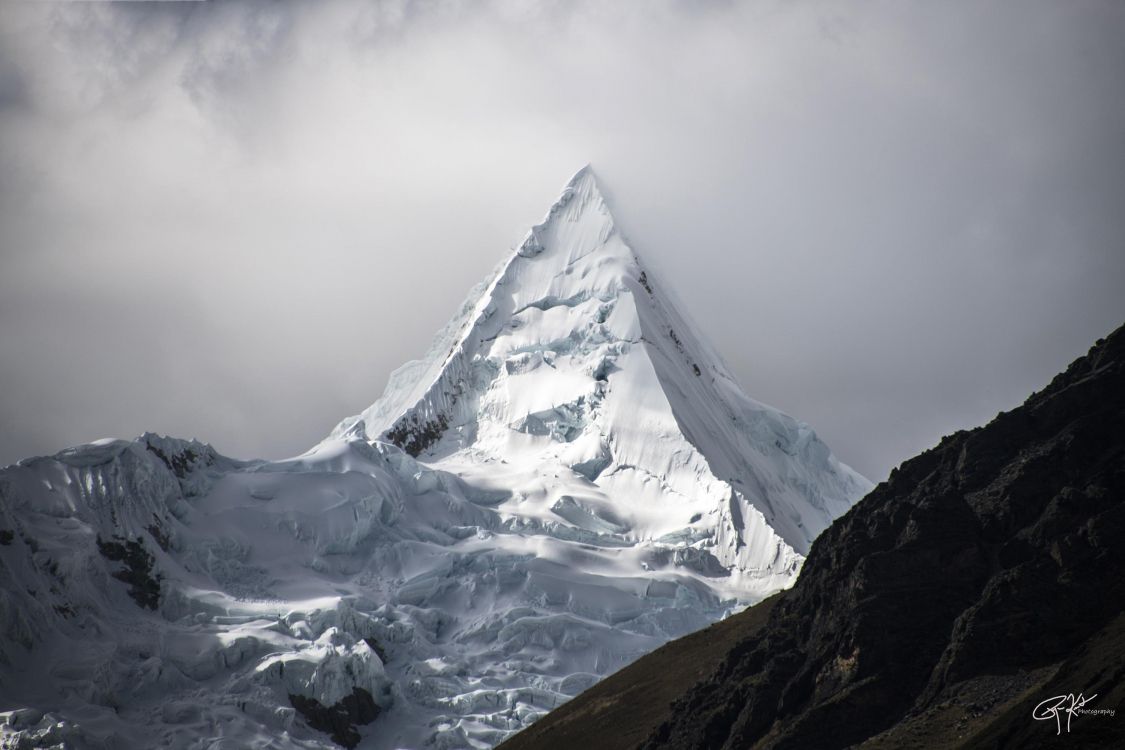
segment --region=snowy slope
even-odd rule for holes
[[[836,459],[808,426],[745,396],[697,330],[676,310],[617,229],[591,169],[587,167],[575,175],[547,216],[445,331],[425,362],[410,364],[393,377],[383,397],[362,414],[342,422],[332,434],[389,440],[432,463],[464,475],[495,474],[497,462],[546,468],[568,480],[591,507],[612,507],[616,527],[631,542],[665,538],[712,539],[707,546],[724,565],[742,573],[740,585],[766,592],[777,584],[757,582],[789,575],[814,538],[871,485]],[[528,514],[527,498],[519,497],[502,509]],[[559,511],[545,505],[543,518]]]
[[[146,435],[134,441],[102,441],[0,470],[0,746],[39,747],[313,748],[356,743],[365,748],[489,747],[639,655],[790,583],[812,538],[870,486],[835,459],[807,426],[745,397],[694,329],[671,305],[617,230],[589,169],[576,175],[548,216],[442,332],[428,357],[397,372],[379,401],[306,454],[280,463],[232,461],[204,444]]]

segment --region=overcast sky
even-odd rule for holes
[[[131,437],[145,430],[203,439],[234,456],[278,458],[301,452],[378,397],[392,368],[420,354],[461,301],[542,215],[575,169],[592,162],[635,249],[711,338],[749,394],[812,424],[841,458],[875,480],[954,429],[975,426],[1018,403],[1125,318],[1125,2],[1062,2],[542,2],[0,4],[0,464],[105,436]]]

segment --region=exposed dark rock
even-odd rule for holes
[[[145,441],[146,449],[156,455],[178,479],[183,479],[193,470],[210,465],[214,462],[214,455],[208,450],[197,452],[193,447],[187,447],[180,451],[170,455],[159,447]]]
[[[346,748],[353,748],[362,740],[356,725],[365,725],[374,721],[382,711],[374,701],[371,693],[362,688],[354,687],[352,693],[328,708],[315,699],[295,694],[289,694],[290,703],[306,720],[310,727],[328,734],[334,742]]]
[[[10,530],[4,529],[0,529],[0,544],[5,546],[10,545],[14,538],[14,532]]]
[[[448,428],[448,419],[443,413],[430,420],[420,420],[417,413],[413,413],[407,418],[403,418],[387,431],[386,436],[391,442],[415,458],[432,445],[437,442]]]
[[[642,271],[638,279],[638,281],[642,286],[650,295],[653,294],[653,290],[648,281],[646,272]]]
[[[387,663],[387,655],[384,648],[373,638],[367,637],[362,640],[376,653],[383,665]]]
[[[676,346],[682,353],[684,350],[682,342],[678,336],[672,328],[669,328],[668,333],[670,338]]]
[[[142,607],[155,610],[158,606],[161,589],[159,575],[153,575],[153,557],[145,549],[140,540],[125,540],[103,541],[99,535],[96,542],[101,555],[110,561],[123,563],[124,568],[110,574],[115,578],[129,584],[128,594]]]
[[[160,524],[160,519],[153,513],[154,523],[149,525],[146,530],[147,530],[163,551],[168,552],[170,548],[170,537]]]

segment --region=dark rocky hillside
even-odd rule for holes
[[[505,750],[532,747],[754,748],[1125,747],[1125,571],[1125,329],[1119,329],[1014,411],[1000,414],[988,426],[948,436],[935,448],[907,462],[816,540],[796,586],[772,602],[765,618],[755,607],[723,624],[726,632],[692,657],[693,663],[713,665],[697,680],[675,655],[681,640],[635,663],[504,745]],[[617,700],[614,694],[653,679],[668,681],[671,701],[652,706]],[[1058,723],[1046,707],[1037,722],[1032,713],[1045,700],[1070,694],[1092,697],[1083,709],[1117,711],[1114,716],[1064,712],[1070,701],[1059,704]]]

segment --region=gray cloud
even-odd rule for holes
[[[875,3],[847,8],[828,3],[510,2],[68,4],[0,5],[0,463],[108,435],[130,436],[146,429],[207,439],[231,455],[279,457],[301,451],[379,395],[389,370],[420,353],[464,296],[542,214],[568,176],[585,161],[594,163],[635,246],[724,355],[750,394],[812,423],[841,457],[875,479],[952,429],[973,426],[1016,403],[1125,318],[1125,100],[1120,93],[1125,7],[1111,3]]]

